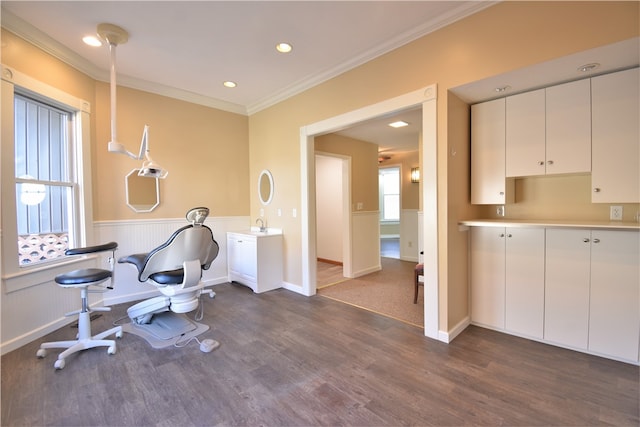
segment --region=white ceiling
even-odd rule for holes
[[[155,92],[165,92],[210,106],[244,114],[251,114],[359,65],[424,35],[493,4],[489,2],[465,1],[2,1],[2,22],[3,26],[44,48],[95,78],[108,81],[109,58],[108,47],[90,48],[81,41],[83,36],[95,33],[99,22],[119,25],[129,33],[129,40],[117,48],[118,84]],[[284,41],[293,45],[294,50],[288,54],[277,53],[274,45]],[[232,90],[221,84],[228,79],[239,84]]]

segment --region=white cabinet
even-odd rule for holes
[[[544,304],[544,229],[536,228],[472,227],[471,232],[471,316],[474,323],[497,329],[503,329],[519,335],[542,339]]]
[[[640,110],[639,106],[640,78],[638,68],[591,78],[592,92],[592,190],[592,203],[640,203],[640,137],[639,124]]]
[[[545,89],[541,89],[512,96],[506,97],[506,176],[511,177],[537,175],[543,175],[545,170]]]
[[[546,159],[545,170],[546,174],[586,173],[591,171],[591,87],[589,79],[576,81],[546,88],[545,92],[546,96],[545,106],[546,114]]]
[[[640,232],[609,231],[591,231],[591,281],[589,335],[589,351],[632,361],[638,361],[640,328]]]
[[[539,339],[543,339],[544,311],[544,287],[545,273],[544,269],[545,251],[545,230],[538,228],[506,228],[505,272],[506,282],[505,307],[505,329],[516,334]]]
[[[589,79],[585,79],[512,96],[506,98],[506,177],[513,177],[575,173],[585,173],[591,171],[591,134],[590,83]]]
[[[480,325],[498,329],[504,329],[505,297],[505,255],[504,228],[484,227],[472,227],[471,233],[471,318],[473,322]]]
[[[544,339],[557,344],[629,361],[638,361],[640,328],[640,233],[632,231],[549,229],[547,233],[547,238]]]
[[[478,104],[472,105],[471,110],[471,204],[505,204],[513,198],[513,188],[507,188],[512,182],[508,183],[505,178],[505,99],[499,99]]]
[[[228,278],[229,282],[238,282],[251,288],[254,292],[259,293],[282,287],[282,234],[257,233],[249,232],[227,232],[227,256]]]
[[[546,258],[545,309],[544,340],[578,349],[586,350],[588,345],[589,296],[590,230],[562,229],[548,229],[546,235]]]

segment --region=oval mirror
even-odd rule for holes
[[[258,185],[258,191],[260,200],[263,205],[268,205],[271,201],[273,197],[274,185],[272,174],[268,170],[264,170],[259,174]]]
[[[138,176],[139,169],[133,169],[125,178],[126,200],[128,206],[136,212],[152,212],[159,204],[160,199],[159,194],[159,179],[157,178]]]

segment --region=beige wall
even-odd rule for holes
[[[210,208],[212,216],[249,215],[249,184],[248,117],[128,88],[119,87],[117,93],[118,140],[137,155],[144,125],[149,125],[150,154],[154,160],[169,171],[168,179],[160,180],[161,204],[152,213],[135,213],[125,205],[124,177],[131,169],[140,167],[141,162],[107,151],[107,143],[110,139],[110,112],[109,83],[97,82],[96,87],[96,115],[97,129],[95,143],[96,169],[94,177],[95,194],[99,196],[94,198],[94,216],[96,220],[126,219],[173,218],[182,217],[190,207],[205,206]]]
[[[382,161],[379,165],[379,167],[394,165],[400,165],[402,170],[401,183],[401,209],[419,209],[419,193],[420,183],[411,183],[411,168],[418,167],[420,163],[418,151],[408,152],[394,153],[391,159]]]
[[[379,211],[378,198],[378,165],[377,161],[378,153],[378,145],[336,134],[328,134],[316,138],[316,143],[315,147],[317,152],[331,153],[351,157],[351,199],[352,211],[356,210],[356,203],[362,203],[362,211]]]
[[[458,259],[466,249],[461,240],[453,236],[457,221],[469,215],[472,209],[455,209],[448,200],[456,185],[469,179],[468,168],[458,168],[456,157],[450,158],[450,148],[456,148],[454,138],[449,139],[449,133],[466,123],[449,121],[449,102],[448,93],[450,88],[577,52],[638,36],[639,3],[635,2],[503,2],[417,40],[250,117],[251,174],[256,174],[267,162],[260,159],[266,153],[280,153],[283,159],[269,163],[277,180],[283,180],[289,184],[279,192],[280,204],[299,207],[301,198],[299,128],[304,126],[436,83],[438,87],[437,121],[439,184],[438,190],[440,291],[440,329],[449,330],[469,313],[463,301],[466,297],[464,277],[452,274],[449,267],[465,269]],[[286,257],[285,281],[301,283],[301,253],[300,218],[282,218],[286,239]],[[256,190],[251,188],[251,211],[254,216],[258,208]],[[462,203],[456,194],[455,203]]]

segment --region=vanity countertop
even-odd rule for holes
[[[521,220],[499,219],[473,219],[471,220],[463,220],[458,223],[463,226],[518,227],[563,228],[600,229],[640,231],[640,223],[636,222],[608,221],[574,221],[564,220],[560,221],[556,220]]]
[[[251,227],[250,229],[246,229],[234,231],[230,231],[230,233],[248,235],[258,237],[274,236],[283,234],[281,229],[269,228],[265,231],[260,231],[258,227]]]

